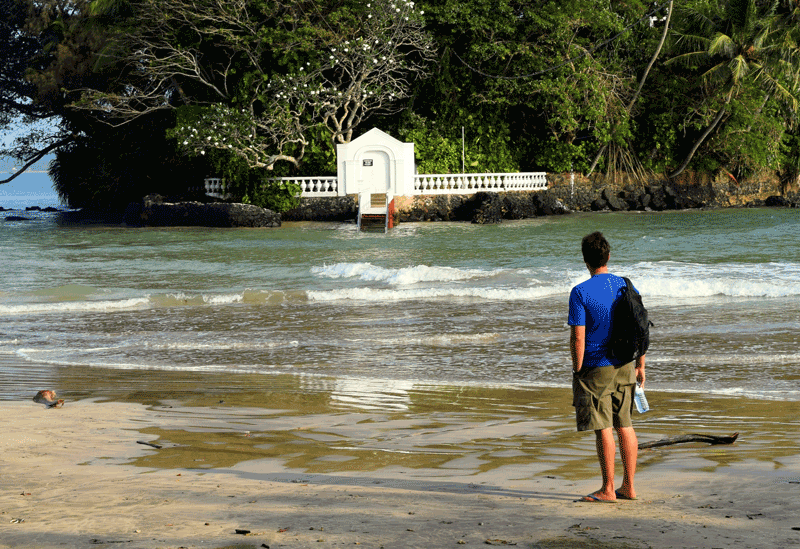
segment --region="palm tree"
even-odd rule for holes
[[[780,100],[792,113],[798,110],[798,71],[800,67],[800,51],[797,46],[797,27],[787,20],[778,0],[765,1],[749,0],[724,0],[720,2],[701,2],[692,7],[681,8],[678,28],[675,32],[677,49],[684,51],[666,62],[699,71],[705,98],[717,108],[716,114],[695,142],[681,165],[669,177],[675,177],[686,168],[699,148],[714,131],[720,128],[730,110],[732,102],[736,101],[744,87],[757,86],[764,94],[764,105],[771,97]],[[796,3],[796,0],[784,0],[784,3]]]

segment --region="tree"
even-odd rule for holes
[[[44,56],[45,40],[26,31],[26,25],[31,7],[23,0],[0,0],[0,10],[4,14],[0,22],[0,128],[9,133],[13,130],[17,135],[0,149],[0,157],[11,157],[21,164],[21,168],[5,179],[0,180],[0,184],[10,182],[49,154],[72,140],[73,133],[61,123],[58,107],[37,101],[39,93],[36,85],[26,77],[29,70],[42,68],[45,63]]]
[[[120,60],[127,69],[116,93],[85,89],[77,107],[90,110],[110,124],[121,124],[155,110],[179,108],[178,124],[173,134],[187,151],[201,155],[212,149],[224,150],[245,160],[251,168],[272,168],[279,160],[299,165],[314,127],[322,124],[336,142],[348,142],[361,123],[371,115],[392,112],[406,96],[411,79],[424,76],[433,53],[430,37],[423,30],[421,15],[410,0],[373,0],[364,6],[359,4],[291,1],[284,4],[251,0],[132,0],[133,14],[129,24],[136,32],[119,34],[116,50],[124,53]]]
[[[642,19],[650,3],[642,1],[614,2],[574,0],[526,3],[503,0],[452,1],[432,2],[425,9],[431,12],[429,25],[440,44],[440,54],[444,68],[438,78],[448,78],[454,89],[429,118],[439,123],[440,111],[464,110],[453,117],[454,125],[474,112],[479,128],[498,128],[487,151],[513,151],[511,155],[523,169],[569,170],[572,164],[578,169],[588,168],[593,152],[610,138],[613,128],[617,139],[624,139],[630,132],[624,108],[633,93],[639,67],[646,64],[641,43],[653,39],[656,33]],[[424,102],[438,102],[435,96],[424,94]],[[482,133],[477,127],[472,134]]]
[[[734,104],[742,98],[753,88],[760,90],[763,100],[760,108],[750,110],[760,115],[769,100],[779,100],[791,112],[796,112],[798,107],[798,72],[800,68],[800,51],[797,47],[797,29],[795,25],[785,26],[786,19],[778,14],[778,2],[759,2],[755,0],[727,0],[723,2],[698,2],[681,8],[680,26],[676,31],[676,47],[684,51],[667,62],[697,73],[703,92],[702,101],[691,113],[691,124],[704,125],[678,168],[669,175],[675,177],[685,170],[698,150],[712,133],[720,131],[731,113]]]

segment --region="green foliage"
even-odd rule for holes
[[[462,143],[461,128],[452,128],[448,135],[444,135],[440,126],[418,115],[408,114],[398,132],[402,140],[414,143],[418,173],[489,173],[518,171],[518,165],[514,159],[512,142],[507,125],[499,128],[475,125],[464,127],[464,138]],[[466,115],[463,120],[468,123],[473,121]]]
[[[258,180],[242,198],[243,203],[253,204],[280,213],[296,208],[300,205],[300,201],[301,187],[297,184],[287,181],[272,181],[263,177],[260,182]]]
[[[415,145],[419,173],[587,170],[599,150],[629,150],[646,169],[667,172],[689,156],[693,170],[726,170],[738,177],[766,168],[800,171],[800,139],[795,125],[800,67],[800,15],[796,0],[688,0],[675,4],[669,43],[653,68],[631,113],[626,108],[661,35],[661,29],[635,22],[651,9],[650,0],[548,0],[534,3],[511,0],[420,0],[411,15],[434,38],[437,58],[431,77],[404,76],[403,99],[366,124],[357,125],[356,135],[374,125]],[[175,0],[0,0],[10,15],[0,34],[9,69],[0,80],[1,121],[23,113],[61,116],[61,129],[78,140],[58,152],[54,173],[60,193],[74,205],[113,208],[152,192],[176,192],[206,175],[223,176],[233,196],[283,212],[295,204],[298,188],[268,181],[281,176],[336,174],[336,148],[325,125],[342,119],[356,103],[337,103],[326,115],[321,105],[350,92],[358,62],[381,68],[374,56],[336,57],[376,25],[364,3],[348,0],[334,2],[245,0],[245,12],[215,13],[235,9],[238,4],[207,0],[194,3]],[[195,52],[205,63],[207,82],[189,78],[187,72],[150,80],[118,62],[131,43],[125,38],[155,12],[159,27],[142,29],[159,51]],[[87,116],[91,101],[77,102],[75,89],[97,89],[96,99],[112,100],[153,81],[164,87],[154,97],[157,110],[170,103],[177,117],[156,115],[113,129],[102,116]],[[382,91],[377,86],[352,87],[354,98]],[[21,1],[31,8],[27,21],[20,20]],[[614,170],[610,155],[601,162],[598,169]],[[241,15],[259,24],[240,26]],[[721,111],[720,123],[703,135]],[[410,50],[399,48],[398,64]],[[168,10],[181,5],[180,16]]]
[[[274,180],[280,175],[262,168],[252,169],[239,155],[219,150],[212,150],[208,155],[213,173],[219,176],[224,180],[225,192],[229,194],[236,200],[266,208],[281,213],[297,207],[301,201],[299,197],[301,190],[299,185]]]

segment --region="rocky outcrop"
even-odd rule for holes
[[[685,173],[673,181],[656,175],[645,181],[628,178],[623,175],[612,178],[601,176],[585,177],[578,174],[547,174],[549,189],[542,191],[502,192],[478,192],[472,195],[445,195],[398,196],[394,198],[395,222],[448,221],[467,221],[479,224],[499,223],[503,221],[564,214],[576,211],[656,211],[703,208],[758,206],[783,207],[800,207],[798,188],[786,189],[774,174],[765,173],[740,182],[725,171],[716,176]],[[132,203],[125,212],[124,223],[136,226],[279,227],[283,221],[322,221],[343,222],[354,221],[359,213],[356,196],[316,198],[304,198],[298,207],[281,215],[252,205],[219,202],[169,201],[158,195],[149,195],[140,203]]]
[[[351,196],[343,197],[325,197],[309,199],[301,199],[301,203],[299,207],[281,214],[281,218],[286,221],[343,221],[352,220],[357,217],[358,207],[355,197]]]
[[[132,226],[193,226],[216,227],[278,227],[282,224],[280,215],[272,211],[250,204],[216,202],[212,203],[190,202],[166,202],[160,195],[149,195],[140,203],[131,203],[125,211],[124,222]]]
[[[687,172],[672,180],[654,175],[645,181],[637,180],[621,175],[612,178],[601,176],[584,177],[579,174],[548,174],[549,192],[561,199],[572,211],[625,211],[629,210],[656,211],[701,208],[746,207],[771,205],[789,207],[798,203],[795,192],[787,194],[776,174],[766,172],[740,181],[727,172],[723,171],[715,176]]]

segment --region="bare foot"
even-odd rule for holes
[[[638,499],[635,493],[631,494],[625,492],[621,489],[615,491],[615,494],[617,499],[629,500],[636,500]]]
[[[616,501],[616,497],[610,497],[606,494],[600,492],[596,492],[585,496],[577,501],[586,502],[597,502],[601,503],[612,502]]]

